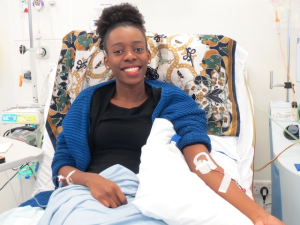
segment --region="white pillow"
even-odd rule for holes
[[[214,225],[242,225],[252,225],[253,223],[239,211],[209,188],[196,174],[191,172],[182,154],[178,148],[173,148],[170,151],[168,142],[161,138],[161,133],[165,132],[169,134],[175,133],[172,123],[164,119],[155,119],[153,127],[146,145],[142,149],[139,179],[140,182],[136,197],[133,203],[144,215],[158,219],[164,220],[167,224],[182,224],[187,225],[191,224]],[[223,161],[230,158],[224,156]],[[233,166],[230,170],[234,170]]]

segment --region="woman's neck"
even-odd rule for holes
[[[140,105],[148,98],[148,94],[146,93],[145,86],[144,82],[138,84],[133,86],[124,85],[124,84],[117,82],[116,83],[116,91],[114,95],[111,100],[112,103],[121,107],[130,108],[136,107]]]

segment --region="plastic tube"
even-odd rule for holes
[[[42,208],[46,208],[48,206],[46,205],[41,205],[38,201],[36,197],[35,197],[37,195],[43,190],[44,190],[46,185],[51,181],[54,179],[55,179],[59,176],[56,176],[47,181],[45,185],[41,188],[40,189],[37,193],[35,196],[34,196],[33,196],[32,196],[34,200],[35,198],[36,203]]]

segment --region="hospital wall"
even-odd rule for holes
[[[274,83],[283,83],[286,79],[274,18],[275,14],[270,8],[270,0],[231,0],[227,1],[221,0],[212,0],[208,1],[200,0],[153,0],[149,1],[143,0],[133,0],[128,1],[136,5],[145,17],[147,30],[161,33],[223,34],[236,40],[239,45],[249,53],[247,62],[248,74],[248,79],[254,102],[268,112],[269,101],[285,100],[286,92],[283,88],[269,89],[269,76],[270,70],[274,70]],[[25,83],[19,88],[19,76],[22,70],[22,57],[19,53],[19,47],[22,43],[29,48],[29,37],[28,18],[27,14],[21,19],[18,0],[9,1],[0,0],[0,92],[0,112],[6,107],[14,106],[19,102],[32,102],[31,84]],[[57,63],[61,46],[61,38],[71,30],[90,30],[90,1],[82,0],[57,0],[55,6],[48,6],[49,0],[44,0],[45,6],[40,13],[33,9],[33,33],[36,34],[39,26],[42,36],[41,44],[50,47],[50,59],[36,60],[38,91],[41,96],[45,79],[49,73],[51,65]],[[255,113],[257,133],[255,164],[256,169],[270,160],[270,147],[269,143],[268,118],[260,111],[255,108]],[[8,185],[0,193],[0,213],[18,204],[13,200],[13,194]],[[299,24],[292,23],[291,56],[291,75],[295,82],[296,33],[300,33]],[[282,41],[286,56],[287,30],[287,16],[281,12],[282,23]],[[255,174],[255,179],[270,180],[270,166],[261,172]],[[30,69],[29,55],[27,52],[23,57],[23,69]],[[20,192],[19,181],[15,177],[12,183],[16,194]],[[300,101],[300,83],[295,83],[296,99]],[[6,173],[0,172],[0,187],[7,181]],[[10,126],[0,124],[0,134],[2,135]],[[4,199],[11,203],[2,204]],[[10,177],[13,171],[8,171]]]

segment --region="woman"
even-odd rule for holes
[[[103,41],[104,49],[106,54],[104,60],[106,68],[111,70],[115,78],[115,82],[110,82],[86,89],[77,97],[63,122],[63,131],[58,137],[57,148],[52,164],[53,176],[61,175],[72,179],[72,183],[88,187],[93,197],[106,207],[115,208],[127,204],[127,199],[117,184],[99,175],[103,171],[113,165],[120,164],[137,174],[140,162],[141,147],[145,144],[150,131],[153,120],[158,117],[165,118],[172,122],[177,133],[181,138],[178,144],[192,172],[196,173],[208,186],[242,212],[256,225],[279,225],[284,224],[270,215],[261,208],[238,188],[234,182],[230,183],[227,193],[218,192],[223,176],[218,173],[203,174],[195,170],[193,159],[200,152],[210,153],[210,141],[206,133],[207,129],[205,113],[197,107],[196,103],[186,94],[177,87],[159,81],[145,81],[144,77],[151,58],[150,52],[147,47],[143,17],[137,9],[129,4],[123,4],[105,9],[98,23],[97,31]],[[223,173],[223,169],[218,166],[217,170]]]

